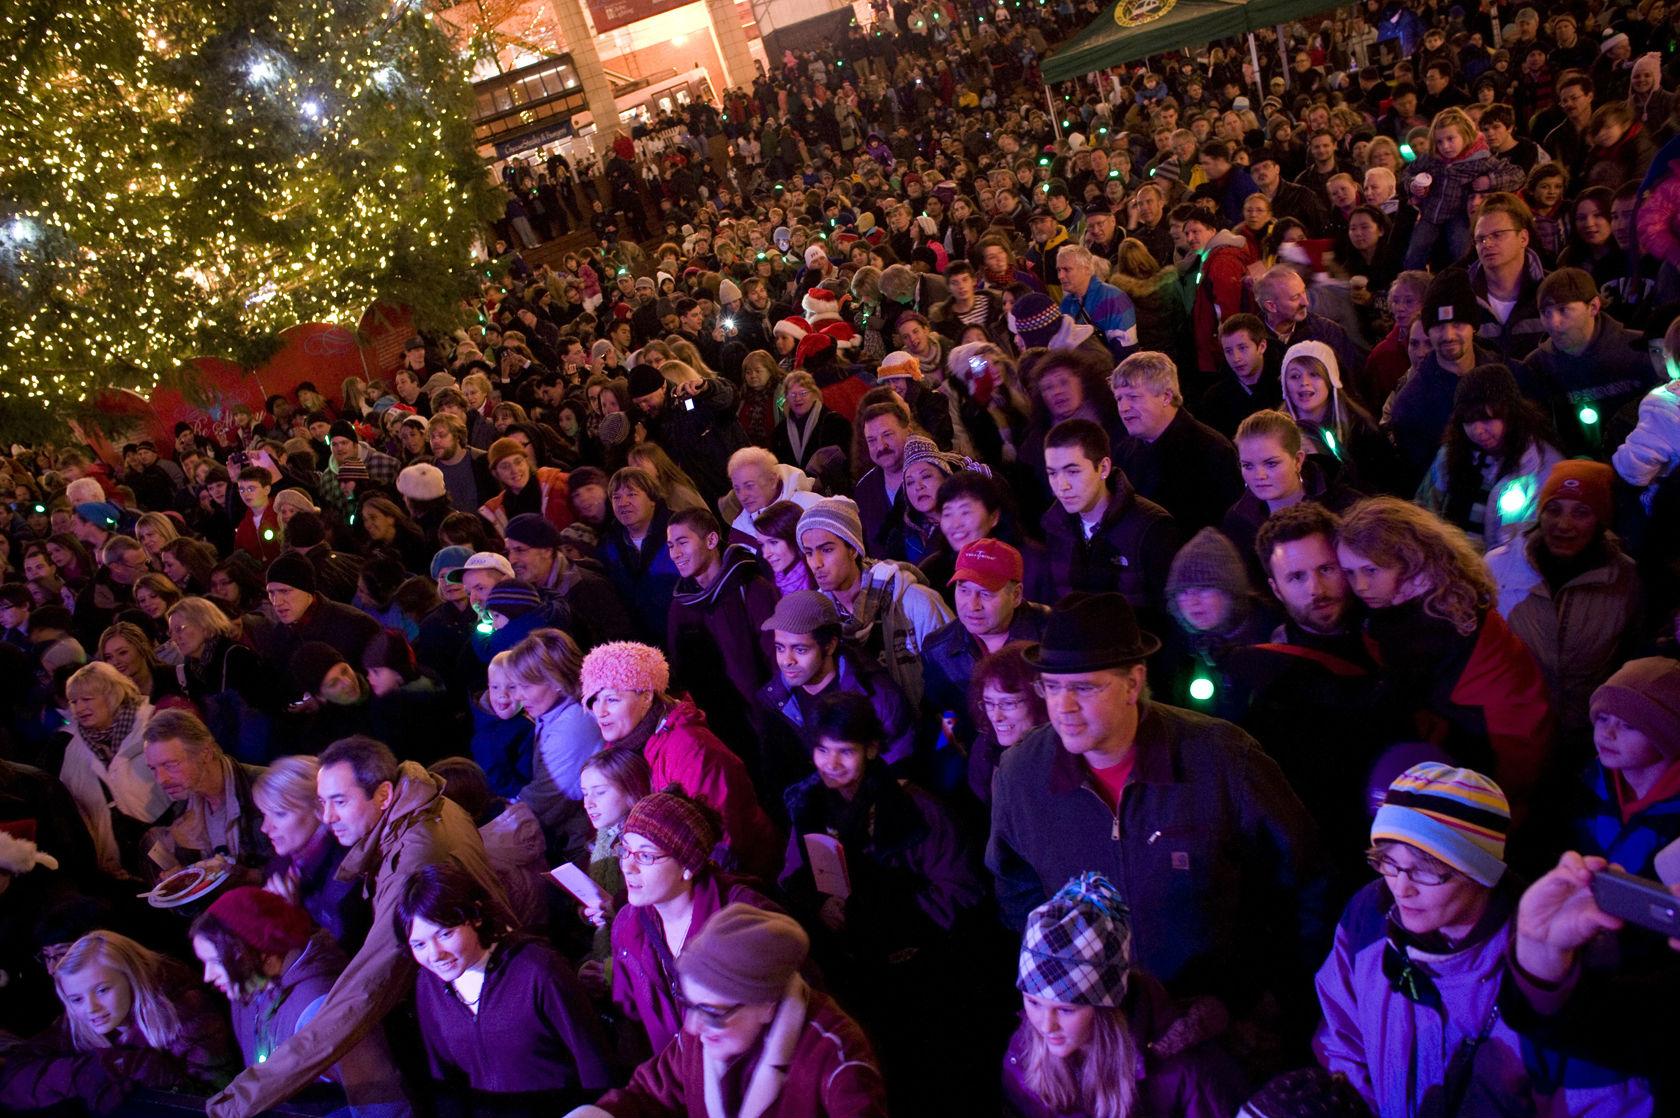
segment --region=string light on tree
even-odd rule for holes
[[[409,305],[422,325],[452,325],[472,284],[471,247],[500,202],[474,150],[467,66],[426,12],[387,0],[131,0],[88,0],[75,5],[0,5],[0,53],[7,78],[0,91],[0,267],[0,440],[45,433],[70,418],[86,418],[102,390],[127,388],[145,394],[164,381],[195,394],[188,358],[210,354],[254,366],[275,350],[278,332],[303,321],[355,325],[369,305],[380,300]]]

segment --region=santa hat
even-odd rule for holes
[[[798,316],[789,316],[777,322],[773,328],[772,333],[776,336],[785,336],[791,338],[796,344],[803,340],[812,330],[812,326],[805,318]]]
[[[794,354],[794,368],[804,368],[808,360],[817,353],[830,349],[835,345],[832,335],[818,331],[807,334],[799,343]]]
[[[830,337],[833,341],[837,350],[843,352],[853,350],[861,346],[861,335],[847,322],[837,319],[820,326],[820,332]]]
[[[802,308],[805,312],[805,317],[813,323],[820,319],[838,319],[840,314],[840,296],[825,288],[817,287],[808,291],[802,299]]]

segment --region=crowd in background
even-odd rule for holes
[[[1058,4],[895,4],[818,52],[789,52],[751,87],[612,145],[597,178],[578,184],[564,160],[508,168],[496,267],[456,332],[410,338],[395,372],[218,408],[117,449],[12,446],[0,476],[0,1106],[108,1113],[196,1095],[218,1117],[292,1113],[813,1116],[1648,1115],[1672,1105],[1676,947],[1598,906],[1613,864],[1654,893],[1680,886],[1680,190],[1658,155],[1680,127],[1673,94],[1680,18],[1662,0],[1587,9],[1368,3],[1243,43],[1219,42],[1044,90],[1040,63],[1098,9]],[[539,246],[587,227],[591,244],[533,265]]]

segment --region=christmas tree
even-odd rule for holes
[[[254,365],[272,351],[277,332],[299,322],[335,322],[353,328],[375,298],[410,305],[420,325],[448,325],[472,283],[470,248],[497,207],[496,194],[473,147],[466,65],[419,2],[366,0],[8,0],[0,9],[0,351],[0,439],[45,431],[55,422],[84,416],[103,388],[147,390],[164,381],[193,392],[185,358],[211,354]]]

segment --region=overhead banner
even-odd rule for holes
[[[686,5],[694,0],[588,0],[588,7],[596,32],[602,33],[619,28]]]

